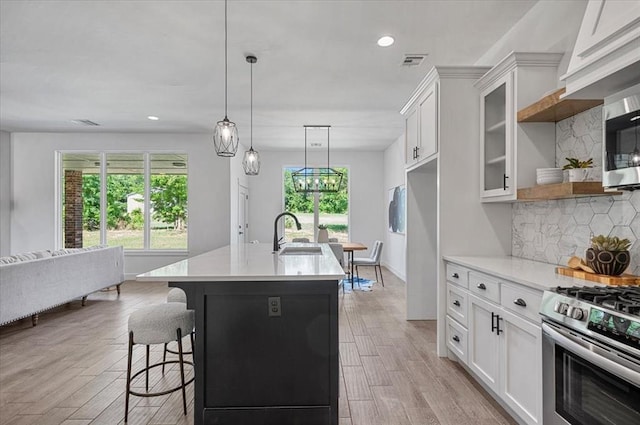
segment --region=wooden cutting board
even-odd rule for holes
[[[556,267],[556,273],[562,275],[599,283],[606,285],[640,285],[640,276],[638,276],[627,274],[623,274],[619,276],[611,276],[591,273],[581,270],[577,270],[565,267]]]

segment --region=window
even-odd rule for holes
[[[337,238],[339,242],[347,242],[349,238],[348,208],[349,204],[348,183],[348,168],[334,168],[344,174],[341,189],[337,192],[307,193],[294,191],[291,173],[303,167],[290,167],[284,169],[284,210],[294,213],[298,218],[302,226],[302,230],[298,231],[291,217],[285,217],[285,240],[290,241],[294,238],[307,238],[311,241],[316,240],[317,229],[319,224],[327,225],[330,238]]]
[[[187,250],[187,158],[186,154],[164,153],[93,153],[61,153],[61,230],[63,246],[69,248],[106,244],[111,246],[120,245],[129,250]]]

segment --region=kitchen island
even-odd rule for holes
[[[238,244],[221,248],[139,275],[137,281],[168,281],[170,286],[182,288],[187,293],[187,308],[195,310],[195,354],[194,425],[221,424],[273,424],[338,425],[338,284],[345,274],[327,244],[288,244],[279,253],[273,253],[271,244]]]

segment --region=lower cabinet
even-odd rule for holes
[[[499,307],[482,299],[470,294],[468,300],[469,304],[469,335],[468,364],[469,368],[493,390],[498,392],[499,346],[494,324],[496,321],[495,312]]]
[[[459,323],[450,311],[447,317],[447,346],[456,357],[472,371],[476,378],[480,380],[490,389],[525,423],[532,425],[542,425],[542,339],[541,328],[537,322],[531,320],[524,307],[520,315],[513,311],[512,300],[515,288],[516,300],[524,301],[525,305],[533,305],[537,302],[538,292],[513,283],[504,284],[497,279],[498,291],[504,291],[506,298],[502,301],[509,305],[503,305],[457,286],[453,292],[449,288],[448,295],[454,299],[455,293],[465,293],[467,306],[466,327]],[[519,302],[518,307],[523,303]]]
[[[501,345],[499,368],[500,383],[498,392],[506,403],[522,418],[529,424],[542,424],[542,335],[540,326],[535,325],[503,309],[500,313]]]

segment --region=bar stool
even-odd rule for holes
[[[128,419],[129,396],[150,397],[165,395],[178,390],[182,390],[183,406],[184,414],[187,415],[186,392],[186,386],[194,381],[193,377],[185,383],[184,363],[193,366],[192,362],[184,361],[184,353],[182,349],[182,336],[193,331],[194,325],[194,310],[187,310],[184,303],[170,302],[165,304],[160,304],[144,307],[134,312],[129,316],[128,325],[129,336],[125,407],[125,423]],[[175,363],[180,364],[181,385],[167,390],[149,394],[149,370],[159,366]],[[164,361],[149,366],[149,353],[151,344],[163,344],[177,340],[179,360]],[[132,375],[132,366],[133,348],[134,344],[144,344],[146,348],[146,367]],[[145,393],[131,391],[131,381],[145,372]]]

